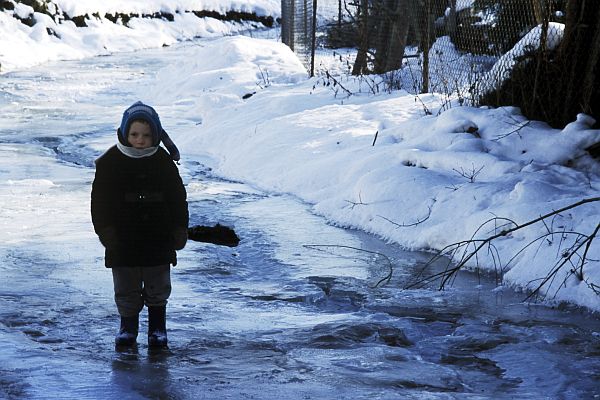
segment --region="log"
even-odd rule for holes
[[[197,225],[188,228],[188,239],[199,242],[209,243],[231,247],[235,247],[239,244],[240,240],[235,231],[231,228],[217,223],[215,226],[209,226]]]

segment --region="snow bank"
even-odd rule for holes
[[[477,231],[480,239],[498,232],[502,220],[484,223],[495,217],[508,219],[519,224],[579,200],[597,196],[599,166],[584,149],[600,140],[600,131],[589,128],[595,121],[583,115],[562,130],[553,129],[543,123],[526,120],[514,106],[495,109],[463,107],[453,108],[436,116],[424,116],[422,105],[404,92],[378,96],[356,95],[343,100],[335,98],[330,87],[315,86],[316,80],[302,80],[305,71],[291,51],[278,43],[246,38],[222,38],[190,54],[191,62],[184,67],[171,66],[158,76],[159,84],[148,99],[159,107],[168,107],[172,118],[178,115],[198,121],[197,128],[190,132],[173,129],[173,136],[187,158],[214,157],[213,169],[222,176],[251,183],[267,191],[290,193],[312,204],[315,211],[338,225],[362,229],[412,249],[441,249],[450,244],[468,239]],[[600,206],[594,201],[493,242],[497,253],[483,251],[478,258],[479,267],[504,276],[505,282],[516,287],[534,289],[578,237],[568,232],[592,233],[598,222]],[[600,283],[600,272],[597,267],[600,250],[596,244],[588,253],[589,261],[583,268],[583,282],[563,268],[545,288],[547,297],[600,309],[600,298],[590,287]],[[424,97],[428,109],[433,110],[442,101],[434,96]],[[260,73],[269,72],[269,84],[265,86]],[[247,92],[257,92],[251,97],[242,99]]]
[[[113,14],[117,13],[134,14],[132,13],[145,14],[151,14],[157,12],[165,12],[174,13],[195,10],[213,11],[223,14],[231,11],[249,13],[254,13],[260,16],[276,16],[280,14],[280,1],[276,0],[231,0],[227,1],[219,0],[172,0],[168,1],[160,0],[130,0],[126,1],[118,0],[105,0],[101,2],[93,0],[52,0],[57,5],[71,17],[97,13],[104,14],[109,13]]]
[[[252,14],[261,17],[269,16],[275,18],[280,16],[280,3],[275,0],[226,1],[222,0],[126,1],[109,0],[100,2],[88,0],[56,0],[49,4],[50,11],[55,17],[35,11],[29,6],[17,3],[14,10],[0,11],[0,72],[6,72],[20,68],[24,68],[49,61],[82,58],[115,52],[165,46],[197,37],[215,37],[234,34],[247,29],[253,29],[263,25],[250,21],[245,22],[227,21],[208,17],[199,18],[190,11],[215,12],[224,17],[229,12]],[[108,14],[140,15],[129,19],[125,25],[120,19],[116,24],[104,17]],[[63,19],[64,14],[72,18],[85,16],[85,27],[77,27],[73,21]],[[168,13],[172,15],[173,21],[157,18],[142,18],[157,13]],[[18,19],[25,20],[30,18],[36,23],[30,27]]]

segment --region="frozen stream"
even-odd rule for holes
[[[190,242],[173,271],[174,290],[168,309],[169,351],[151,354],[145,344],[145,315],[137,351],[117,353],[112,342],[119,322],[113,302],[111,272],[103,267],[102,250],[93,233],[89,215],[89,193],[95,157],[114,142],[113,131],[123,110],[151,85],[155,72],[174,59],[183,59],[193,43],[170,48],[53,64],[0,76],[0,398],[15,399],[413,399],[588,399],[600,397],[600,317],[569,308],[557,309],[520,303],[521,297],[508,291],[493,293],[494,281],[465,274],[447,291],[400,289],[428,255],[406,252],[365,234],[333,227],[310,212],[310,207],[291,197],[264,193],[246,185],[212,178],[202,160],[184,159],[180,168],[188,189],[192,224],[222,223],[234,226],[243,241],[236,249]],[[178,105],[161,114],[165,127],[192,128],[198,121],[178,118]],[[389,272],[384,258],[352,248],[385,253],[394,265],[393,280],[381,288],[372,286]],[[307,244],[331,244],[349,247],[307,248]]]

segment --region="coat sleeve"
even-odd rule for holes
[[[100,158],[96,164],[96,170],[94,180],[92,184],[91,199],[91,214],[93,226],[96,233],[99,237],[101,242],[108,248],[107,244],[116,238],[110,237],[115,235],[115,217],[114,213],[115,207],[112,192],[114,184],[111,180],[110,167]]]
[[[184,185],[177,168],[173,162],[169,159],[168,164],[168,172],[170,187],[168,191],[169,205],[172,215],[174,228],[187,230],[189,222],[189,218],[187,198],[187,194]]]

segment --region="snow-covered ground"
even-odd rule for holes
[[[100,2],[89,0],[54,0],[48,4],[53,15],[75,17],[86,17],[86,27],[77,27],[72,20],[58,21],[46,14],[34,11],[33,7],[20,3],[16,4],[14,10],[0,11],[0,73],[53,60],[76,59],[122,51],[160,47],[199,37],[215,37],[239,33],[241,31],[255,28],[260,25],[254,22],[231,22],[210,18],[197,18],[191,11],[205,11],[216,12],[224,16],[228,12],[241,12],[255,15],[259,17],[268,16],[278,18],[280,14],[280,4],[278,0],[225,1],[221,0],[177,0],[173,1],[149,0],[127,1],[109,0]],[[126,25],[121,21],[115,24],[105,18],[105,14],[127,14],[152,15],[159,12],[171,14],[174,19],[171,23],[165,19],[132,17]],[[31,16],[37,23],[30,27],[22,23],[14,15],[24,20]]]
[[[553,129],[541,122],[526,120],[515,107],[496,109],[456,107],[437,115],[443,100],[435,95],[421,96],[422,103],[405,92],[374,96],[367,94],[335,97],[332,88],[319,86],[318,80],[307,80],[305,70],[286,47],[272,41],[237,37],[217,40],[214,46],[199,47],[186,65],[169,67],[159,74],[157,84],[144,100],[163,108],[172,118],[174,137],[189,157],[209,156],[215,160],[211,167],[221,175],[251,183],[267,191],[291,193],[313,205],[315,211],[337,224],[362,229],[412,249],[438,249],[473,237],[484,238],[586,198],[596,197],[598,185],[598,164],[583,150],[600,140],[600,131],[589,128],[594,121],[583,115],[562,130]],[[505,284],[533,289],[550,273],[563,254],[583,235],[591,235],[598,224],[599,206],[594,202],[578,207],[494,241],[491,249],[484,248],[477,260],[480,267],[503,275]],[[544,288],[548,299],[563,300],[598,309],[600,297],[590,286],[599,282],[598,245],[591,245],[583,271],[583,282],[569,274],[573,265],[566,266]],[[197,120],[198,129],[177,131],[177,118]],[[217,53],[220,65],[204,62]],[[434,112],[433,116],[424,115],[424,105]],[[252,97],[242,100],[244,94],[256,92]],[[357,92],[358,88],[348,81],[347,86]]]
[[[568,205],[597,195],[599,184],[598,163],[583,149],[600,141],[600,130],[590,128],[595,122],[584,114],[563,129],[553,129],[542,122],[526,120],[515,107],[496,109],[457,107],[438,113],[445,99],[434,94],[416,97],[402,91],[374,96],[360,87],[364,82],[347,79],[343,83],[354,95],[334,91],[324,78],[307,79],[307,72],[288,48],[275,40],[244,37],[224,37],[191,48],[185,60],[179,60],[158,73],[153,87],[139,98],[155,106],[186,159],[203,159],[217,175],[249,183],[265,191],[292,194],[312,205],[314,211],[337,225],[362,229],[411,249],[442,249],[451,244],[474,238],[484,238]],[[158,46],[209,32],[215,36],[231,32],[229,25],[211,20],[191,26],[184,21],[138,21],[133,30],[102,22],[92,27],[56,26],[66,39],[59,42],[45,32],[49,22],[29,28],[0,12],[0,62],[4,71],[24,67],[53,58],[75,58],[99,53]],[[590,202],[499,238],[468,264],[501,275],[504,285],[534,289],[597,228],[600,212],[599,202]],[[542,287],[547,300],[566,301],[600,311],[600,265],[600,246],[595,242],[588,248],[584,247]],[[126,104],[121,104],[108,119],[116,124]],[[254,6],[262,12],[275,12],[268,4],[256,2]],[[586,250],[586,261],[580,269],[577,263]],[[152,13],[156,2],[144,2]],[[315,238],[316,242],[331,244],[327,238]],[[77,110],[77,96],[73,96],[73,108]],[[52,182],[31,182],[38,185]]]

